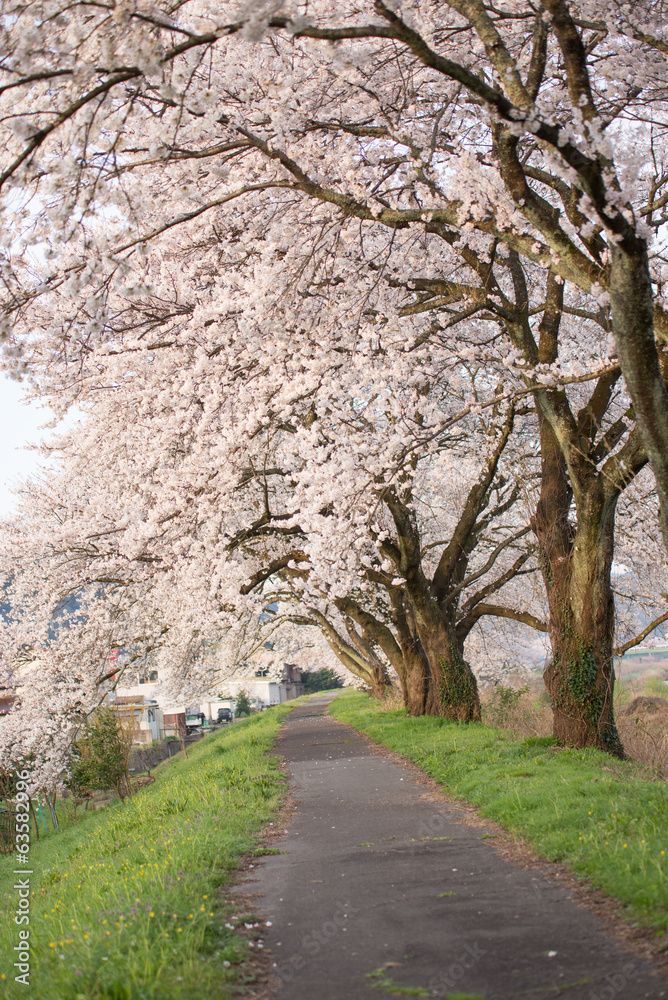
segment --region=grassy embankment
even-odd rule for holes
[[[0,996],[30,996],[36,1000],[181,1000],[231,996],[231,984],[242,982],[251,967],[244,964],[250,953],[248,940],[231,927],[244,915],[230,910],[220,891],[243,855],[257,847],[259,832],[276,816],[284,785],[275,758],[267,755],[282,719],[294,706],[294,701],[216,732],[156,770],[156,781],[123,805],[118,801],[97,812],[84,813],[75,824],[32,842],[30,853],[31,910],[30,915],[31,968],[29,989],[14,981],[13,950],[20,937],[13,920],[17,902],[15,855],[0,857]]]
[[[645,767],[651,777],[668,777],[668,687],[659,676],[647,676],[615,678],[614,712],[619,734],[629,756]],[[483,722],[525,736],[549,735],[552,731],[552,713],[548,694],[541,679],[537,677],[529,681],[515,677],[507,684],[491,685],[481,690]],[[638,700],[645,703],[638,707]]]
[[[457,724],[433,717],[408,718],[403,710],[388,710],[363,694],[347,692],[337,697],[330,710],[332,715],[416,763],[453,795],[477,806],[480,812],[521,837],[546,859],[566,863],[571,870],[622,903],[628,919],[653,930],[668,943],[668,791],[665,781],[651,780],[634,762],[620,762],[597,750],[575,750],[556,747],[548,737],[522,738],[483,724]]]

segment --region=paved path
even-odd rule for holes
[[[285,724],[276,748],[287,762],[298,807],[284,840],[273,843],[286,853],[266,857],[244,890],[260,893],[254,906],[271,924],[264,939],[278,983],[277,1000],[381,1000],[399,985],[418,989],[404,995],[493,1000],[635,1000],[668,997],[667,981],[652,976],[647,962],[621,949],[596,916],[569,900],[567,888],[536,871],[513,864],[495,851],[479,826],[466,825],[458,807],[425,791],[409,768],[380,754],[353,730],[327,717],[328,700],[319,698],[294,711]]]

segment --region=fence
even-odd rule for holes
[[[141,771],[149,771],[163,761],[172,757],[181,751],[184,744],[186,749],[198,741],[215,727],[211,727],[205,731],[189,731],[183,739],[174,739],[165,741],[161,746],[135,746],[131,753],[129,761],[129,770],[131,774]]]

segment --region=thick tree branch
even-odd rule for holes
[[[638,635],[633,639],[615,648],[612,655],[620,657],[628,650],[638,645],[653,631],[662,624],[668,620],[668,610],[653,621]]]
[[[475,623],[483,616],[500,617],[516,621],[527,625],[534,629],[545,633],[549,631],[548,624],[529,613],[502,606],[481,603],[474,608],[461,623],[466,630],[465,635],[469,632]]]

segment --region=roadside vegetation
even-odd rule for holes
[[[367,695],[348,691],[335,698],[330,714],[416,763],[454,796],[476,805],[481,813],[519,836],[549,861],[566,863],[572,871],[623,904],[627,918],[656,932],[668,944],[668,800],[665,780],[653,778],[647,768],[632,760],[620,761],[599,750],[562,748],[552,736],[532,735],[523,736],[483,723],[462,724],[431,716],[407,717],[405,710],[370,699]]]
[[[668,778],[668,685],[655,675],[637,678],[616,679],[614,707],[616,724],[626,755],[644,767],[650,776]],[[541,678],[536,678],[529,682],[516,681],[512,684],[497,682],[483,687],[481,692],[482,721],[520,735],[531,736],[547,736],[551,734],[553,722],[549,697]]]
[[[318,670],[306,672],[302,675],[303,688],[305,693],[312,693],[329,691],[342,688],[344,686],[344,682],[340,676],[334,669],[325,667]]]
[[[277,814],[284,786],[276,758],[267,755],[282,719],[296,705],[293,701],[207,736],[183,755],[156,768],[156,781],[123,803],[116,801],[101,811],[80,813],[74,823],[70,811],[59,808],[64,820],[61,830],[32,843],[30,853],[31,906],[30,915],[31,968],[29,992],[40,1000],[170,1000],[229,997],[235,985],[252,978],[253,935],[262,931],[243,927],[256,921],[251,915],[231,909],[221,891],[244,855],[257,847],[259,834]],[[14,982],[13,949],[18,942],[18,928],[13,921],[16,903],[14,855],[0,858],[0,952],[2,956],[0,992],[11,997],[24,995],[25,987]]]
[[[88,799],[94,791],[113,788],[121,801],[132,793],[129,764],[135,730],[124,724],[116,711],[108,706],[101,706],[88,721],[82,734],[73,745],[69,762],[69,776],[66,783],[75,798]]]

